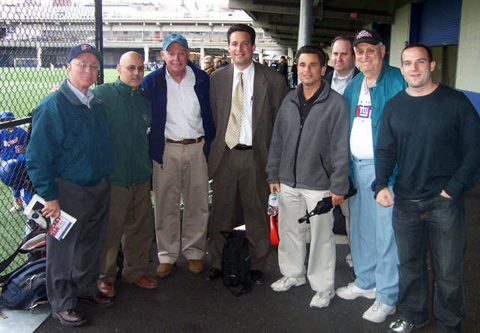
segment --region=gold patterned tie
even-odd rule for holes
[[[232,150],[239,142],[240,132],[241,128],[242,118],[243,103],[244,91],[243,80],[242,78],[243,72],[238,72],[239,80],[235,88],[233,96],[231,110],[226,133],[225,137],[225,141],[228,147]]]

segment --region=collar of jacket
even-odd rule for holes
[[[322,85],[324,85],[323,89],[322,91],[318,97],[312,104],[313,105],[319,103],[321,103],[328,99],[328,98],[330,94],[330,84],[324,79],[322,79]],[[293,103],[295,103],[299,108],[300,106],[300,96],[303,92],[303,83],[300,83],[295,90],[293,95],[291,99]]]
[[[141,86],[137,87],[138,88],[132,91],[132,87],[126,84],[122,81],[121,81],[119,77],[118,77],[116,81],[114,83],[115,87],[116,85],[120,91],[125,93],[128,94],[137,94],[146,94]]]
[[[59,92],[62,93],[69,101],[69,102],[76,106],[83,105],[84,105],[76,96],[73,92],[68,86],[67,82],[68,78],[60,85]],[[94,96],[90,103],[91,107],[95,104],[101,104],[100,100]]]
[[[160,71],[158,75],[159,75],[159,84],[161,90],[165,89],[166,91],[166,77],[165,79],[166,73],[166,64],[165,64]],[[195,76],[195,86],[196,86],[202,82],[203,80],[198,74],[199,69],[189,60],[188,59],[187,65],[192,69]]]

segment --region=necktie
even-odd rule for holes
[[[238,72],[239,80],[235,88],[233,96],[231,110],[226,133],[225,137],[225,141],[228,147],[232,150],[239,142],[240,132],[241,128],[242,118],[243,103],[244,91],[242,75],[244,73]]]

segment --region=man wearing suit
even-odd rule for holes
[[[280,73],[252,61],[252,56],[255,49],[255,31],[247,25],[239,24],[231,26],[227,33],[228,48],[233,63],[211,74],[210,97],[212,112],[217,131],[215,139],[212,144],[209,159],[209,175],[213,180],[213,203],[209,230],[212,267],[208,277],[209,281],[218,278],[221,271],[221,256],[224,240],[219,231],[228,231],[235,227],[237,195],[243,208],[251,259],[251,279],[259,285],[264,281],[263,269],[270,245],[268,217],[266,213],[269,191],[265,169],[275,116],[287,91],[284,78]]]
[[[334,70],[324,74],[324,79],[330,84],[331,88],[340,94],[342,94],[349,83],[360,71],[354,66],[355,58],[352,43],[354,42],[351,38],[343,36],[338,36],[333,39],[331,57]],[[340,205],[334,208],[334,216],[337,217],[337,212],[344,215],[345,220],[345,226],[347,237],[349,243],[350,231],[350,219],[349,200],[347,199]],[[355,275],[351,253],[349,253],[345,258],[350,270],[350,277],[351,281],[355,281]]]

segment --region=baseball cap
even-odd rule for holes
[[[99,61],[102,61],[102,57],[101,53],[97,51],[94,47],[88,44],[79,44],[81,45],[74,46],[69,52],[67,58],[67,62],[70,63],[74,58],[80,54],[85,53],[91,53],[95,55]]]
[[[360,43],[368,43],[374,45],[376,45],[382,42],[382,38],[379,33],[375,30],[363,29],[356,35],[354,40],[352,46],[354,46]]]
[[[178,34],[169,34],[165,39],[163,45],[163,50],[166,50],[170,44],[175,42],[178,43],[184,47],[188,49],[188,44],[186,40],[182,35]]]
[[[1,121],[8,119],[15,119],[14,114],[10,111],[6,110],[2,112],[1,112],[0,116],[0,120],[3,120]]]

